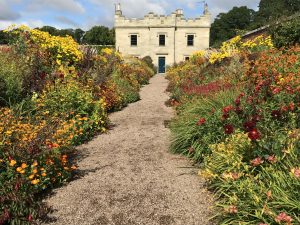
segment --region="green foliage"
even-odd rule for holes
[[[155,74],[157,72],[157,68],[154,67],[156,66],[154,66],[152,58],[149,56],[145,56],[145,57],[141,59],[147,64],[149,68],[151,68],[154,72]]]
[[[267,23],[272,22],[284,16],[288,16],[292,15],[300,10],[300,1],[298,0],[261,0],[259,4],[259,10],[255,19],[255,24],[256,22],[259,26],[263,26]]]
[[[90,30],[86,32],[83,38],[83,43],[93,45],[114,45],[114,32],[108,28],[103,26],[95,26],[90,29]]]
[[[24,66],[22,60],[19,60],[16,58],[8,56],[5,54],[0,52],[0,106],[3,106],[12,105],[20,101],[24,97],[26,96],[26,93],[24,89],[24,79],[26,79],[26,75],[28,72],[28,70],[26,66]]]
[[[198,97],[178,108],[179,117],[171,123],[172,139],[171,148],[173,152],[187,155],[197,161],[201,161],[210,152],[209,148],[209,144],[219,142],[225,138],[224,131],[222,126],[222,122],[218,119],[222,117],[222,109],[233,101],[238,91],[228,90],[216,94],[213,98],[209,97]],[[205,118],[205,123],[199,125],[198,122],[201,118]]]
[[[1,30],[0,31],[0,45],[7,45],[9,42],[9,38],[8,34]]]
[[[114,82],[115,82],[118,87],[118,88],[122,94],[122,98],[124,103],[124,105],[138,101],[140,98],[139,92],[137,91],[135,87],[131,86],[131,85],[128,80],[127,80],[116,75],[116,76],[113,77]]]
[[[225,13],[220,13],[216,18],[214,22],[212,23],[211,28],[210,44],[212,45],[216,45],[233,37],[237,35],[240,30],[247,30],[250,25],[253,22],[255,14],[255,11],[246,7],[247,6],[244,6],[240,7],[233,7],[229,12]]]
[[[270,32],[274,41],[275,46],[279,48],[284,47],[295,45],[300,43],[300,16],[298,16],[293,19],[281,23],[276,25],[274,25],[270,28]]]

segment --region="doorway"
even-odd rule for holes
[[[159,66],[158,71],[160,73],[165,73],[166,71],[165,72],[166,68],[165,69],[166,65],[166,57],[158,57],[158,68]]]

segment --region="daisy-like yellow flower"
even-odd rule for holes
[[[9,164],[10,166],[14,166],[17,162],[15,160],[11,160]]]
[[[21,166],[22,170],[23,169],[27,168],[27,164],[26,163],[22,163]]]
[[[35,185],[39,183],[41,181],[39,179],[35,179],[30,182],[34,185]]]

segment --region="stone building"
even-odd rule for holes
[[[186,19],[183,14],[183,10],[179,9],[175,12],[168,16],[158,15],[151,12],[140,19],[132,18],[127,18],[123,16],[120,4],[116,4],[115,13],[116,50],[117,50],[123,54],[141,58],[146,56],[150,56],[157,67],[159,73],[165,73],[165,67],[184,60],[188,60],[193,53],[200,50],[207,49],[209,46],[209,40],[211,21],[211,15],[206,4],[203,15],[193,19]]]

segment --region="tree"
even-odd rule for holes
[[[86,32],[83,38],[83,42],[87,44],[98,45],[113,45],[114,43],[114,37],[113,33],[108,27],[102,26],[95,26],[90,29],[90,30]]]
[[[58,31],[55,27],[49,26],[44,26],[38,29],[45,32],[47,32],[51,35],[57,35]]]
[[[300,16],[299,16],[289,20],[285,21],[281,23],[276,24],[272,26],[271,25],[270,31],[274,43],[276,47],[280,48],[281,47],[292,46],[290,45],[300,44]]]
[[[259,10],[255,19],[255,23],[261,26],[276,20],[283,16],[289,16],[295,13],[300,11],[300,0],[261,0],[259,4]]]
[[[246,30],[254,20],[255,15],[255,11],[246,7],[247,6],[243,6],[241,7],[234,7],[227,13],[220,13],[212,24],[211,29],[211,33],[210,38],[211,45],[218,45],[218,44],[235,36],[242,30]]]
[[[66,36],[70,36],[74,38],[75,35],[74,34],[75,31],[72,29],[60,29],[62,30],[57,30],[57,36],[65,37]]]
[[[83,37],[85,33],[86,32],[81,29],[79,28],[75,30],[74,33],[74,38],[77,43],[81,44],[82,42]]]

